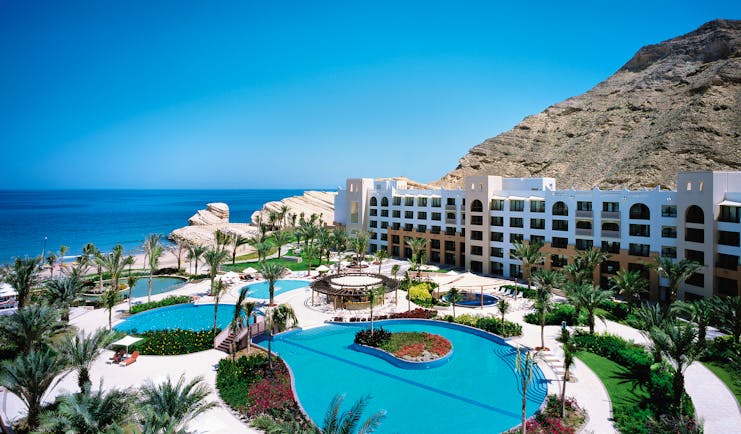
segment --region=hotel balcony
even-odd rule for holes
[[[575,231],[575,235],[578,236],[593,236],[593,229],[588,229],[576,228]]]
[[[455,211],[457,210],[456,205],[446,205],[445,208],[446,211]]]
[[[604,219],[608,219],[619,220],[620,218],[620,212],[618,211],[602,211],[601,214],[601,218]]]
[[[446,218],[445,221],[446,224],[449,225],[455,225],[457,223],[455,218]]]
[[[587,218],[592,219],[593,217],[593,211],[591,210],[586,211],[584,210],[577,210],[575,214],[576,217],[579,218]]]
[[[606,230],[601,230],[601,237],[604,238],[611,238],[620,239],[620,231]]]

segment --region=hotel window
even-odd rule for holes
[[[723,231],[718,231],[718,244],[732,246],[739,246],[739,232]]]
[[[577,210],[580,211],[592,211],[592,202],[588,201],[577,201]]]
[[[405,206],[414,206],[414,198],[412,197],[405,197]]]
[[[427,213],[425,212],[418,212],[418,219],[425,220],[427,219]]]
[[[369,215],[372,216],[377,216],[378,212],[377,214],[377,209],[373,208],[372,207],[369,211]]]
[[[490,250],[490,256],[492,257],[496,257],[501,258],[504,256],[503,253],[503,249],[500,247],[491,247]]]
[[[377,221],[375,220],[371,220],[369,223],[369,227],[373,228],[377,228]]]
[[[431,229],[431,233],[435,234],[439,234],[441,231],[441,227],[439,226],[432,226]]]
[[[449,212],[447,213],[446,214],[446,219],[449,220],[456,220],[456,214],[453,212]]]
[[[545,243],[545,237],[543,236],[536,235],[532,235],[531,234],[530,239],[531,244],[535,244],[544,245]]]
[[[388,226],[388,222],[384,221],[381,222],[381,227],[382,229],[386,229]]]
[[[397,235],[393,235],[392,238],[392,243],[397,244],[400,242],[400,237]]]
[[[500,275],[504,274],[503,273],[503,265],[501,262],[491,261],[490,264],[490,270],[491,274]]]
[[[481,231],[474,230],[472,231],[471,232],[471,239],[474,240],[483,240],[483,232]]]
[[[432,249],[440,249],[440,240],[434,239],[429,241]]]
[[[503,242],[504,238],[504,234],[501,232],[491,232],[491,241],[494,242]]]
[[[593,240],[587,239],[578,239],[578,237],[575,241],[575,246],[577,250],[591,250],[593,247]]]
[[[401,211],[399,210],[392,210],[392,218],[400,218],[401,216]]]
[[[693,273],[690,277],[686,279],[686,283],[697,287],[703,288],[704,286],[704,275],[700,273]]]
[[[404,226],[404,230],[407,231],[412,231],[413,229],[413,224],[405,224]]]
[[[446,201],[446,205],[451,206],[455,206],[455,198],[447,198]]]
[[[399,196],[395,196],[392,198],[392,202],[393,206],[400,206],[401,204],[401,197]]]
[[[474,225],[483,225],[483,217],[481,216],[471,216],[471,224]]]
[[[522,242],[524,239],[524,235],[519,233],[510,233],[509,242],[511,243]]]
[[[370,200],[370,206],[372,207],[376,207],[378,205],[377,198],[375,197],[371,197]]]
[[[675,205],[662,205],[661,209],[662,217],[677,217],[677,206]]]
[[[557,255],[553,254],[555,255],[551,255],[551,266],[553,267],[560,268],[565,266],[568,264],[568,260],[566,256],[562,255]]]
[[[535,213],[544,213],[545,211],[545,201],[539,200],[531,200],[530,203],[530,212]]]
[[[388,199],[387,197],[383,197],[381,200],[381,206],[384,207],[388,207],[389,203]]]
[[[566,220],[553,220],[552,225],[552,229],[555,231],[568,231],[568,221]]]
[[[439,197],[435,197],[431,198],[431,206],[436,208],[440,208],[441,206],[441,198]]]
[[[420,226],[419,224],[417,228],[418,232],[426,232],[427,228],[427,226],[422,224]]]
[[[359,202],[355,201],[351,203],[351,218],[350,220],[352,224],[357,224],[359,221]]]
[[[613,261],[605,260],[600,266],[600,271],[601,273],[610,274],[615,274],[620,270],[620,266],[619,262],[615,261]]]
[[[603,202],[602,205],[602,211],[607,212],[619,212],[619,202]]]
[[[388,237],[387,233],[381,233],[381,241],[387,241]]]
[[[456,231],[454,227],[446,227],[445,234],[451,236],[455,235]]]
[[[718,220],[722,222],[727,222],[738,223],[740,222],[739,207],[733,206],[721,206],[719,215]]]
[[[700,265],[704,265],[705,264],[704,257],[704,252],[695,250],[687,249],[685,249],[685,258],[689,260],[694,261],[700,264]]]
[[[672,246],[662,246],[661,249],[661,256],[663,257],[675,259],[677,255],[676,247]]]
[[[720,295],[729,296],[734,296],[738,295],[738,285],[737,280],[719,277],[716,280],[716,289]]]
[[[483,248],[480,246],[472,245],[470,249],[470,254],[480,256],[483,254]]]
[[[510,206],[510,211],[515,212],[522,212],[524,209],[524,200],[512,200],[509,202]]]
[[[503,211],[504,207],[504,200],[498,199],[492,199],[490,205],[492,211]]]
[[[632,205],[629,212],[629,218],[631,219],[650,220],[650,212],[649,207],[642,203],[637,203]]]
[[[510,227],[521,228],[523,228],[524,225],[523,218],[515,217],[511,217],[510,220]]]
[[[374,240],[377,239],[377,234],[378,233],[370,231],[372,232],[369,232],[369,238]]]
[[[638,272],[643,279],[648,279],[649,277],[649,270],[645,264],[632,263],[628,263],[628,271],[633,272]]]
[[[388,217],[389,214],[387,209],[382,209],[381,212],[381,216],[384,217]]]
[[[602,241],[601,244],[601,251],[605,253],[618,254],[620,253],[620,243],[618,242],[614,242]]]
[[[533,229],[545,229],[545,219],[530,219],[530,228]]]
[[[688,207],[686,213],[686,222],[691,223],[704,224],[704,211],[700,207],[696,205],[691,205],[693,206]]]
[[[739,256],[719,253],[717,263],[716,261],[716,266],[723,269],[737,270],[739,263]]]
[[[676,227],[672,226],[662,226],[662,237],[665,238],[676,238],[677,236],[677,232]]]
[[[413,219],[413,211],[405,211],[404,215],[405,219]]]
[[[395,221],[392,225],[392,228],[395,230],[399,230],[400,228],[400,223],[396,222]]]
[[[557,237],[553,237],[552,239],[551,246],[555,248],[559,248],[563,249],[567,248],[568,244],[568,240],[567,238]]]
[[[483,205],[481,201],[477,199],[474,199],[471,203],[471,212],[483,212]]]
[[[648,257],[650,253],[650,245],[645,244],[629,243],[629,255],[637,256]]]
[[[419,197],[417,201],[418,206],[421,207],[426,207],[428,201],[426,197]]]
[[[432,212],[431,215],[431,219],[434,221],[440,221],[441,219],[441,213],[439,212]]]
[[[704,243],[704,230],[702,229],[690,228],[686,228],[685,233],[685,241],[700,243]],[[719,239],[719,244],[723,244],[722,243]]]
[[[553,215],[564,216],[568,216],[568,208],[567,206],[564,202],[560,201],[554,204],[552,208],[552,213]]]
[[[499,216],[495,216],[491,217],[491,226],[503,226],[503,217]]]
[[[631,236],[646,237],[650,237],[650,225],[636,224],[629,224],[629,235]]]
[[[455,242],[453,241],[445,241],[444,248],[448,251],[454,251],[455,249]]]

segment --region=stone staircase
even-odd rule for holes
[[[562,352],[557,354],[552,351],[542,351],[539,355],[540,360],[544,362],[551,368],[558,378],[558,380],[562,380],[565,372],[564,368],[564,361]],[[577,377],[573,373],[573,364],[571,370],[570,368],[569,382],[573,383],[578,381]]]

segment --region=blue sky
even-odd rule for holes
[[[355,2],[207,2],[199,1],[61,2],[0,0],[0,178],[0,188],[334,188],[348,177],[406,176],[426,183],[450,171],[471,147],[512,127],[524,117],[587,90],[620,68],[641,46],[684,34],[715,18],[741,19],[741,1],[668,2],[664,5],[645,1],[601,2],[413,2],[391,1]]]

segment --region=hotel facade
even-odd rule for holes
[[[740,237],[741,229],[741,172],[687,172],[678,174],[677,191],[661,190],[557,190],[554,178],[505,178],[498,176],[467,176],[462,189],[410,189],[404,180],[348,179],[335,198],[335,223],[345,226],[348,231],[366,231],[370,234],[369,252],[385,249],[393,257],[408,258],[412,253],[405,243],[407,238],[425,238],[427,262],[463,268],[474,273],[512,278],[522,277],[521,262],[511,257],[514,242],[521,241],[543,244],[544,269],[560,269],[571,262],[578,251],[596,248],[610,255],[595,272],[594,279],[606,288],[610,286],[609,278],[621,270],[638,270],[649,280],[651,299],[664,299],[667,282],[648,266],[657,256],[698,261],[703,267],[680,288],[680,298],[691,299],[716,295],[741,295]]]

